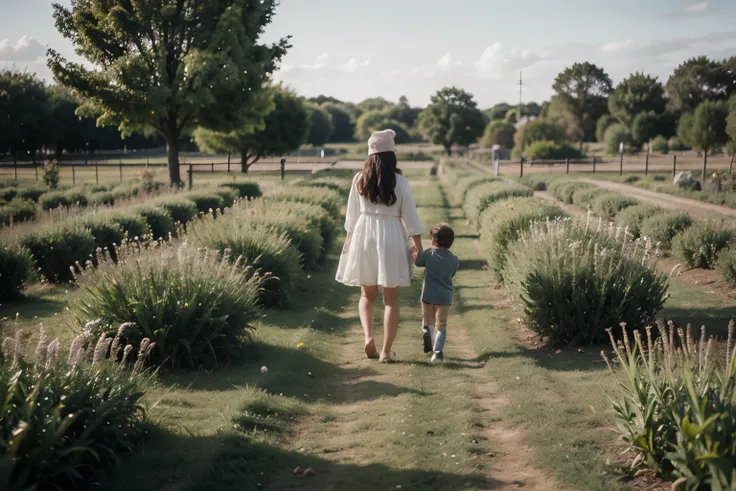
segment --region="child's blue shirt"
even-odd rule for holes
[[[447,249],[435,248],[430,248],[425,250],[417,256],[415,263],[417,267],[426,267],[425,276],[423,284],[422,296],[421,300],[425,303],[439,305],[448,305],[452,304],[453,292],[453,284],[452,279],[456,274],[459,264],[459,259]]]

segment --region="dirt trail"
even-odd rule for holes
[[[605,189],[609,189],[642,201],[653,203],[668,208],[685,211],[696,217],[703,218],[713,218],[714,213],[723,215],[730,220],[736,220],[736,210],[728,207],[707,203],[687,198],[652,191],[616,182],[594,180],[590,179],[586,179],[583,181],[596,185]]]

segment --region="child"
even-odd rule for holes
[[[423,340],[425,353],[433,352],[431,363],[441,363],[444,358],[443,352],[445,341],[449,307],[452,303],[453,291],[452,279],[457,272],[459,261],[457,257],[449,251],[454,241],[454,231],[444,222],[433,227],[431,231],[432,247],[418,254],[415,260],[416,267],[425,267],[425,275],[422,292],[423,322]],[[434,337],[434,346],[431,344]]]

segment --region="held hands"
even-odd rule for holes
[[[417,247],[416,246],[412,246],[411,249],[411,255],[414,260],[416,260],[418,256],[419,252]]]

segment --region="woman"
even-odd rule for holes
[[[422,248],[421,239],[422,227],[407,179],[397,173],[397,161],[394,141],[395,133],[392,129],[373,133],[368,142],[369,156],[362,171],[353,178],[347,209],[345,226],[347,237],[336,276],[338,282],[351,286],[362,287],[359,308],[360,317],[365,336],[365,353],[370,358],[379,357],[373,335],[374,305],[379,287],[382,287],[384,308],[384,338],[379,360],[384,363],[392,362],[391,348],[397,333],[399,321],[399,288],[411,285],[412,251],[407,240],[407,233],[412,238],[414,248],[420,253]]]

